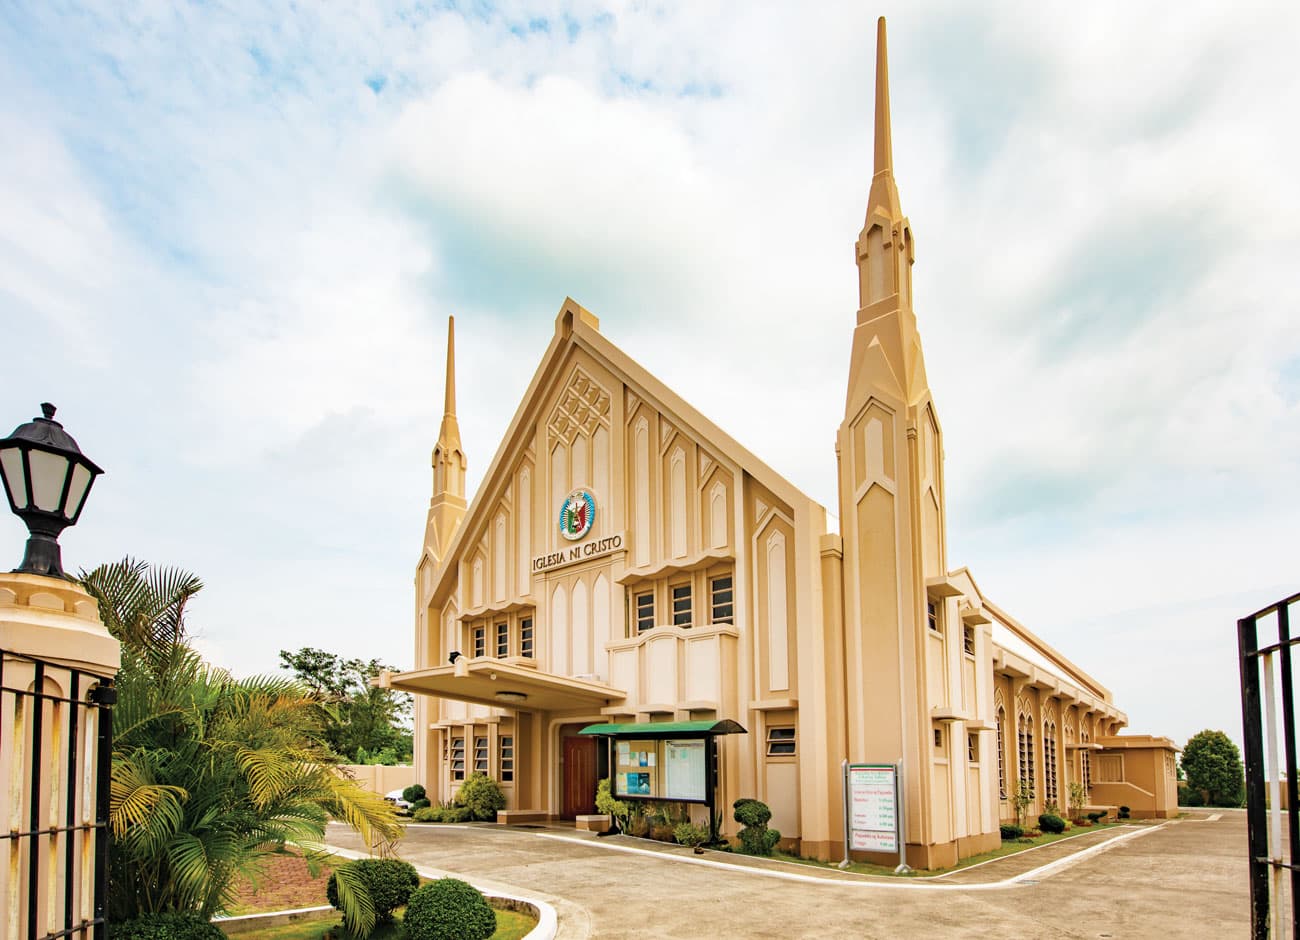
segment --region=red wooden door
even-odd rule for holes
[[[563,755],[562,818],[574,818],[577,814],[595,814],[595,792],[597,784],[597,743],[594,738],[582,737],[563,737]]]

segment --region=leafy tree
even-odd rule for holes
[[[349,762],[395,764],[402,760],[410,761],[412,749],[412,734],[407,724],[412,712],[411,697],[406,694],[372,686],[370,680],[384,670],[393,668],[377,660],[345,659],[335,654],[307,646],[295,652],[280,650],[281,666],[289,670],[329,706],[330,720],[325,732],[326,740],[336,753]]]
[[[265,859],[295,845],[313,866],[326,856],[322,841],[330,817],[347,822],[369,842],[386,847],[401,834],[392,806],[334,772],[323,734],[327,716],[316,696],[283,677],[237,679],[207,663],[187,644],[185,606],[203,584],[183,570],[153,568],[129,558],[81,575],[83,585],[97,599],[103,621],[123,645],[115,720],[110,802],[109,916],[116,922],[153,912],[192,911],[207,917],[226,907],[238,876],[256,878]],[[344,877],[338,886],[348,925],[366,931],[375,921],[374,907],[359,879]]]
[[[1240,806],[1244,796],[1244,780],[1243,769],[1239,750],[1223,731],[1206,729],[1193,736],[1183,750],[1181,765],[1190,788],[1201,793],[1207,805]]]

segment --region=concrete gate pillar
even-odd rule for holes
[[[96,704],[120,667],[120,647],[101,622],[95,600],[74,582],[40,575],[3,572],[0,576],[0,814],[0,937],[43,936],[71,929],[73,937],[103,936],[90,925],[95,916],[97,860],[107,844],[96,830],[97,817],[99,737],[106,707]]]

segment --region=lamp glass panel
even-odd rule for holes
[[[56,512],[60,510],[64,484],[70,464],[68,457],[34,449],[29,452],[29,459],[32,477],[32,490],[33,502],[38,509],[49,512]]]
[[[85,465],[78,463],[73,468],[71,482],[68,495],[63,508],[63,515],[69,520],[75,519],[79,512],[86,493],[92,479],[92,474]]]
[[[12,504],[19,510],[25,509],[27,505],[27,497],[21,453],[21,447],[10,447],[0,450],[0,472],[3,476]]]

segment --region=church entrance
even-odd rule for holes
[[[594,738],[565,735],[561,739],[563,756],[561,796],[561,818],[572,819],[578,815],[595,814],[595,794],[597,783],[597,742]]]

